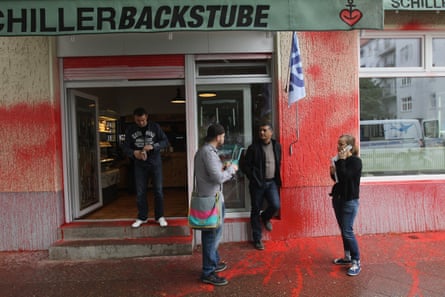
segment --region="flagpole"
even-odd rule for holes
[[[290,143],[289,150],[289,154],[292,155],[293,153],[293,145],[297,142],[299,137],[297,136],[299,135],[298,128],[298,104],[296,104],[296,128],[297,134],[296,132],[297,139],[294,141]],[[289,62],[289,64],[288,70],[287,74],[285,90],[289,97],[289,89],[291,70],[291,66]],[[292,53],[292,48],[293,38],[295,31],[292,31],[291,40],[291,44],[290,48],[289,59],[291,59]],[[290,104],[288,104],[288,108],[290,108]]]
[[[289,97],[289,85],[291,70],[290,63],[288,63],[289,65],[287,73],[285,89],[285,91],[288,95]],[[289,60],[291,59],[292,53],[292,48],[293,36],[295,32],[296,31],[292,31],[291,43],[289,56]],[[288,104],[288,108],[290,108],[290,104]]]

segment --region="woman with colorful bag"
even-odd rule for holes
[[[194,167],[196,182],[196,190],[199,196],[214,196],[218,195],[222,202],[221,206],[222,210],[221,224],[216,228],[201,231],[202,251],[203,264],[202,269],[201,281],[210,284],[217,286],[222,286],[229,283],[226,279],[216,274],[226,269],[227,265],[221,261],[218,251],[218,247],[222,237],[222,233],[224,217],[224,199],[222,191],[222,184],[228,180],[232,179],[238,169],[237,165],[231,164],[224,166],[217,152],[217,148],[224,144],[225,131],[223,126],[219,124],[212,124],[207,131],[206,142],[198,151],[195,156],[194,163]]]

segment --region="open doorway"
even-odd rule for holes
[[[186,121],[185,104],[174,104],[171,100],[184,94],[184,86],[170,85],[167,86],[119,87],[97,87],[68,89],[69,93],[87,94],[97,102],[96,112],[90,114],[97,130],[97,138],[98,162],[94,172],[98,172],[100,181],[97,200],[101,202],[93,209],[87,211],[73,212],[73,219],[100,220],[134,219],[137,214],[132,160],[123,154],[120,146],[124,139],[126,127],[133,122],[133,110],[138,107],[144,107],[149,113],[149,121],[158,122],[169,139],[170,146],[161,153],[163,162],[164,209],[166,217],[186,217],[188,204],[187,191]],[[149,184],[148,198],[149,206],[149,217],[153,219],[153,195]],[[71,121],[75,122],[79,112],[75,112]],[[78,179],[79,189],[84,181]],[[75,108],[76,104],[68,104],[71,108]],[[77,164],[82,163],[81,159],[77,158]],[[82,139],[82,135],[77,135],[77,139]],[[71,199],[76,199],[73,194]]]

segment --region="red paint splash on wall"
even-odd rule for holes
[[[62,162],[61,153],[61,129],[60,108],[47,102],[46,103],[30,104],[21,103],[13,106],[0,108],[0,114],[2,115],[0,119],[0,137],[2,140],[2,150],[0,153],[0,179],[2,182],[0,185],[0,191],[5,192],[19,192],[50,191],[59,190],[60,188]]]
[[[418,22],[414,21],[409,23],[408,23],[401,26],[400,29],[401,30],[405,30],[409,31],[416,30],[424,30],[428,29],[422,24]]]

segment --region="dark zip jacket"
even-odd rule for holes
[[[144,166],[150,166],[148,165],[158,166],[162,165],[160,150],[168,147],[169,143],[166,135],[158,124],[154,122],[149,122],[146,126],[141,128],[137,125],[133,123],[126,129],[125,136],[125,141],[122,146],[124,153],[129,157],[135,161],[135,165]],[[142,150],[143,147],[149,144],[153,145],[154,149],[148,152],[147,158],[145,161],[134,158],[134,150]]]
[[[240,165],[242,170],[248,178],[251,184],[258,187],[262,187],[264,182],[265,170],[265,155],[262,147],[263,145],[262,141],[256,141],[248,147],[246,154],[243,161]],[[273,150],[275,159],[275,172],[274,179],[277,186],[281,187],[281,146],[276,140],[272,139]]]

